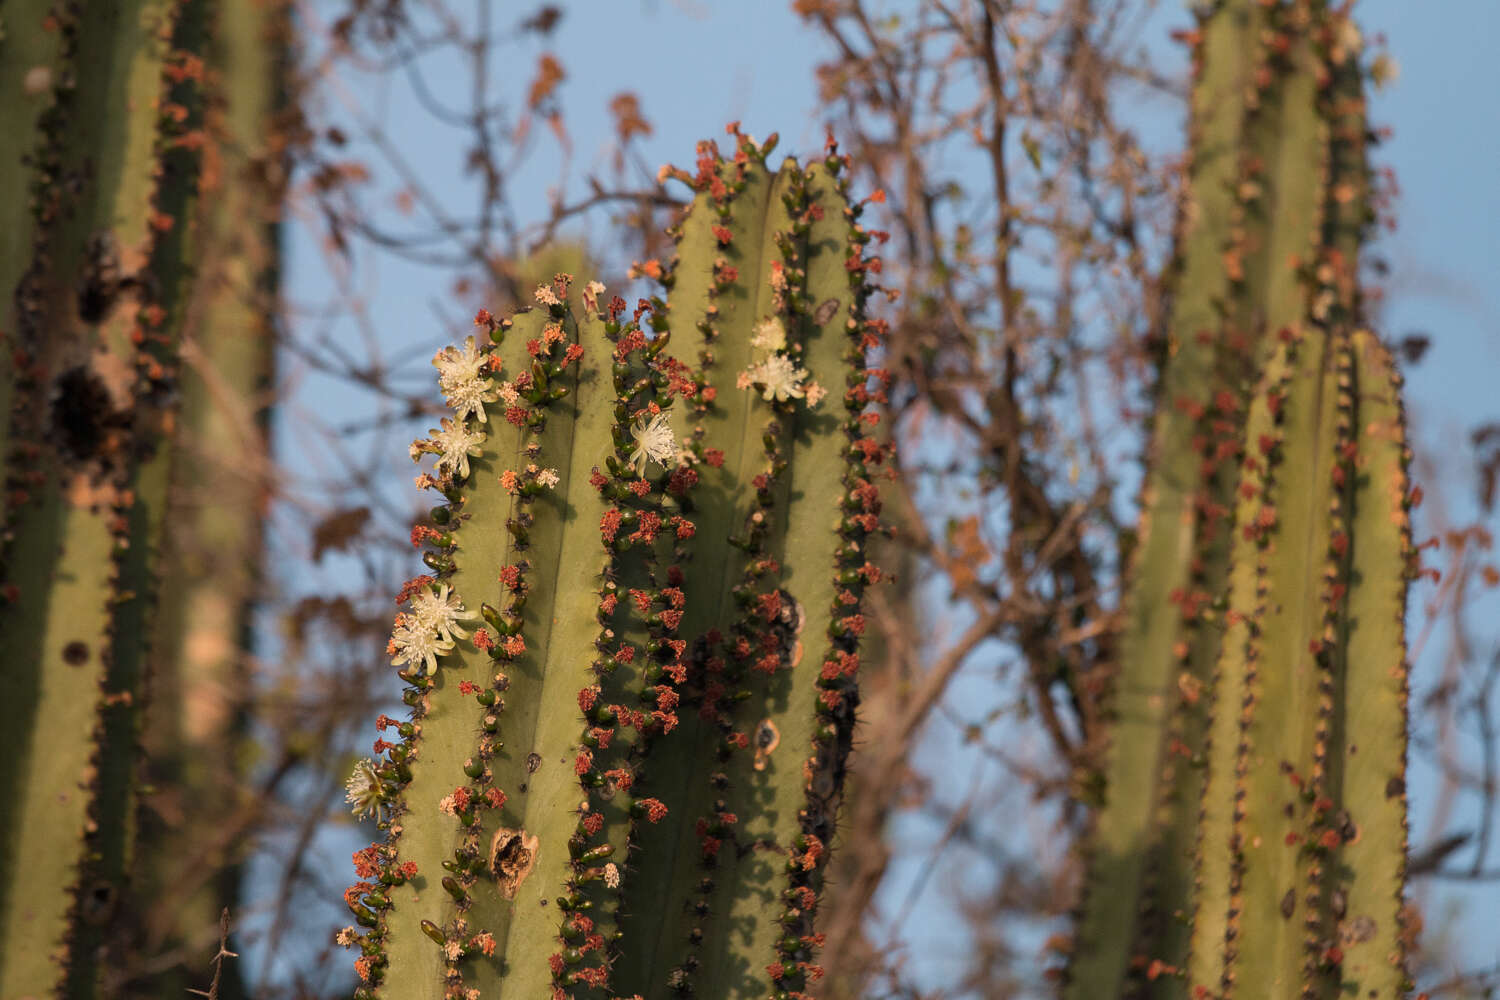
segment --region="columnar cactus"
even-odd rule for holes
[[[1065,991],[1068,997],[1323,996],[1357,983],[1360,995],[1395,996],[1403,975],[1399,913],[1404,852],[1404,669],[1400,626],[1410,565],[1399,409],[1389,361],[1372,335],[1357,331],[1356,255],[1370,221],[1358,33],[1344,12],[1318,0],[1220,0],[1195,29],[1194,140],[1143,508],[1141,541],[1133,562],[1100,809],[1090,839],[1087,884]],[[1381,739],[1367,740],[1344,722],[1378,710]],[[1303,799],[1285,792],[1299,782]]]
[[[284,131],[276,120],[285,102],[289,13],[283,0],[215,0],[213,30],[205,47],[204,190],[192,300],[184,311],[183,358],[171,459],[171,481],[156,613],[148,661],[149,693],[142,724],[150,794],[144,796],[139,894],[149,900],[138,926],[141,958],[153,971],[140,985],[151,996],[178,995],[203,979],[203,962],[217,936],[221,909],[236,904],[243,838],[224,836],[225,823],[243,823],[241,769],[249,759],[246,712],[250,680],[244,641],[259,583],[263,526],[272,485],[265,417],[272,390],[277,301],[278,219],[286,172]],[[240,963],[229,962],[218,974],[219,1000],[243,996]],[[176,967],[163,969],[162,954],[182,956]]]
[[[862,589],[880,576],[863,554],[879,510],[872,470],[885,452],[869,435],[867,351],[878,329],[862,312],[877,263],[844,193],[844,163],[834,148],[810,166],[766,166],[773,140],[758,146],[736,130],[732,159],[703,143],[696,175],[675,172],[698,192],[679,229],[677,259],[638,267],[671,291],[631,308],[590,282],[577,309],[567,274],[536,290],[537,308],[499,322],[481,312],[479,336],[434,358],[451,414],[412,453],[436,455],[436,469],[418,478],[444,498],[413,534],[431,571],[403,587],[390,650],[405,682],[410,718],[377,720],[386,736],[350,780],[350,800],[389,832],[354,858],[360,879],[345,896],[358,922],[339,937],[359,950],[360,997],[800,996],[818,972],[812,923],[853,725]],[[691,363],[671,357],[668,346],[693,348]]]
[[[191,218],[197,192],[204,3],[137,0],[89,7],[24,0],[7,6],[0,54],[0,88],[9,154],[2,158],[6,251],[0,258],[5,301],[4,530],[0,569],[0,671],[7,694],[0,702],[0,722],[10,747],[0,809],[0,996],[88,995],[119,971],[113,921],[130,862],[137,726],[155,554],[163,520],[167,462],[161,442],[170,423],[175,344],[191,254]]]

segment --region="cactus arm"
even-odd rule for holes
[[[1086,906],[1080,945],[1100,935],[1134,935],[1122,946],[1078,955],[1072,971],[1108,969],[1105,979],[1080,983],[1078,996],[1124,988],[1130,962],[1139,972],[1183,970],[1190,949],[1195,877],[1175,860],[1192,853],[1200,822],[1191,804],[1201,799],[1203,771],[1192,764],[1209,738],[1208,702],[1201,694],[1212,681],[1223,635],[1206,607],[1230,585],[1229,532],[1236,472],[1228,460],[1238,448],[1248,371],[1268,355],[1267,334],[1298,325],[1308,310],[1308,272],[1318,250],[1327,189],[1330,131],[1318,98],[1318,66],[1308,27],[1288,10],[1225,2],[1202,25],[1203,78],[1195,94],[1214,96],[1210,82],[1230,74],[1238,89],[1220,85],[1224,104],[1244,109],[1236,120],[1226,108],[1204,113],[1195,146],[1188,225],[1180,242],[1182,260],[1168,358],[1164,365],[1151,470],[1144,495],[1143,540],[1129,598],[1115,740],[1128,747],[1157,746],[1156,756],[1134,749],[1110,765],[1108,806],[1099,819],[1096,866],[1124,857],[1110,883],[1089,882],[1089,899],[1098,887],[1106,901]],[[1171,977],[1135,975],[1128,990],[1169,997],[1178,987]],[[1227,140],[1239,145],[1234,170],[1208,156]],[[1133,836],[1146,846],[1132,853],[1126,841]],[[1163,538],[1161,524],[1180,525]]]
[[[14,403],[7,464],[28,481],[30,495],[7,513],[13,537],[2,571],[15,601],[0,611],[0,640],[7,649],[5,679],[13,694],[1,720],[20,746],[18,775],[0,812],[15,818],[4,833],[6,874],[0,881],[0,936],[7,956],[0,963],[0,994],[93,993],[99,945],[111,940],[131,847],[137,711],[141,700],[140,667],[165,487],[159,444],[167,425],[163,388],[170,375],[196,176],[197,153],[173,140],[196,126],[196,79],[165,74],[188,67],[199,3],[126,3],[82,17],[56,16],[68,87],[57,79],[58,104],[44,119],[43,179],[33,189],[39,234],[17,294],[16,343],[33,380]],[[119,251],[119,266],[134,286],[98,264],[105,235]],[[81,192],[65,195],[57,176],[86,177]]]
[[[572,413],[552,413],[540,438],[540,460],[556,466],[563,479],[533,505],[532,539],[537,556],[549,560],[531,569],[523,634],[541,639],[533,657],[528,637],[527,665],[514,672],[506,710],[533,702],[540,707],[529,742],[510,743],[495,761],[496,781],[510,796],[497,824],[537,836],[539,844],[535,870],[509,902],[496,893],[477,897],[473,921],[491,920],[507,957],[500,982],[502,996],[546,996],[555,983],[548,958],[559,951],[558,934],[566,914],[559,911],[562,899],[575,895],[575,857],[583,845],[575,836],[585,815],[599,803],[597,794],[584,794],[574,767],[583,748],[579,691],[597,680],[591,668],[600,658],[599,608],[607,570],[611,576],[617,560],[603,547],[597,526],[610,504],[588,479],[609,453],[615,395],[605,368],[612,347],[597,319],[583,322],[586,372],[567,401]],[[619,688],[633,671],[627,668],[612,677],[621,703],[635,707]],[[610,746],[617,756],[632,739],[618,730]],[[617,828],[608,857],[625,856]],[[531,669],[541,675],[541,688],[529,687]],[[532,773],[527,752],[535,752],[541,760]],[[595,772],[607,768],[602,752],[594,763]],[[517,731],[502,722],[502,737]],[[489,899],[491,918],[482,903]]]
[[[866,288],[855,238],[836,166],[816,165],[805,172],[790,160],[773,176],[761,167],[765,151],[737,135],[743,163],[717,165],[724,191],[701,193],[681,227],[677,265],[669,278],[675,332],[702,314],[712,318],[704,378],[717,399],[683,424],[702,457],[721,449],[723,466],[700,461],[693,560],[687,567],[689,591],[706,599],[688,601],[683,636],[721,635],[695,653],[692,705],[677,736],[695,749],[647,762],[651,787],[670,800],[677,824],[639,845],[622,919],[623,950],[612,986],[623,995],[668,996],[687,987],[703,995],[745,997],[799,989],[813,971],[812,911],[831,830],[854,703],[852,675],[857,658],[822,689],[819,682],[834,607],[853,625],[838,624],[840,649],[853,651],[859,606],[835,602],[841,588],[855,602],[865,575],[863,559],[849,569],[865,529],[835,530],[856,481],[844,479],[854,450],[834,397],[856,351],[849,342]],[[803,399],[773,404],[735,383],[769,353],[753,344],[759,322],[775,318],[787,330],[787,354],[816,386],[814,408]],[[873,487],[863,484],[852,510],[876,512]],[[642,886],[666,885],[666,904],[635,894]],[[775,741],[767,750],[748,744],[759,732]],[[716,255],[736,269],[732,276],[711,262]],[[701,307],[703,286],[713,285],[709,308]],[[848,696],[838,711],[819,705]]]
[[[1225,249],[1230,246],[1245,117],[1244,96],[1249,86],[1262,14],[1234,9],[1202,21],[1198,76],[1193,92],[1194,145],[1167,344],[1150,449],[1151,467],[1142,494],[1141,537],[1131,575],[1121,647],[1123,667],[1115,683],[1112,734],[1104,769],[1106,806],[1097,815],[1089,846],[1089,874],[1065,994],[1070,1000],[1125,995],[1130,963],[1144,939],[1161,936],[1161,920],[1154,935],[1142,927],[1141,896],[1156,870],[1168,877],[1174,858],[1181,857],[1183,835],[1163,826],[1162,797],[1190,801],[1196,790],[1162,778],[1165,771],[1191,783],[1196,774],[1170,761],[1165,728],[1173,715],[1177,726],[1189,724],[1175,679],[1182,666],[1172,648],[1183,638],[1182,612],[1168,597],[1193,587],[1192,566],[1198,550],[1192,505],[1202,472],[1192,440],[1200,425],[1188,403],[1211,406],[1220,346],[1211,333],[1220,330],[1234,290],[1223,264]],[[1155,914],[1182,906],[1170,887],[1163,887]],[[1201,648],[1193,648],[1189,677],[1206,676]],[[1216,582],[1209,576],[1200,585],[1211,593]]]
[[[1256,290],[1249,301],[1250,308],[1260,309],[1266,331],[1274,333],[1285,327],[1296,326],[1308,309],[1306,268],[1311,264],[1319,248],[1326,204],[1329,161],[1329,125],[1321,111],[1317,83],[1321,67],[1308,30],[1282,24],[1278,29],[1291,37],[1286,54],[1267,58],[1285,60],[1285,68],[1277,66],[1272,87],[1278,113],[1259,116],[1257,127],[1275,134],[1259,134],[1270,146],[1262,192],[1252,203],[1257,217],[1250,229],[1256,242],[1264,241],[1264,250],[1246,257],[1247,286]]]
[[[17,288],[32,256],[30,244],[40,236],[35,213],[36,199],[42,194],[34,188],[46,183],[47,156],[52,150],[45,138],[48,120],[59,114],[52,83],[64,68],[63,33],[43,28],[52,5],[49,0],[21,0],[6,7],[4,36],[0,38],[0,95],[7,95],[0,103],[0,135],[9,136],[14,149],[26,149],[42,167],[15,153],[0,157],[0,191],[8,193],[0,212],[0,288],[8,297]],[[18,373],[8,359],[0,369],[0,456],[10,454],[10,414]],[[19,345],[8,307],[0,327],[0,346],[9,358]],[[0,517],[11,501],[7,491],[0,499]]]
[[[672,620],[681,595],[657,581],[658,555],[674,546],[683,525],[631,458],[631,426],[653,400],[666,400],[665,379],[638,364],[646,345],[638,326],[589,315],[577,325],[562,306],[516,317],[499,350],[505,372],[536,375],[531,411],[519,411],[525,430],[511,431],[498,415],[464,486],[453,488],[431,565],[468,607],[481,609],[485,629],[445,656],[437,678],[417,678],[413,689],[424,708],[406,743],[411,775],[393,820],[384,868],[416,864],[416,877],[403,873],[388,893],[357,887],[355,905],[382,911],[361,947],[390,971],[361,968],[383,996],[438,988],[508,995],[590,995],[609,978],[606,929],[611,933],[630,841],[641,821],[658,821],[657,803],[631,790],[630,772],[645,743],[675,727],[672,686],[680,670]],[[565,340],[535,362],[528,353],[555,323]],[[563,355],[576,343],[583,358]]]
[[[158,902],[145,913],[140,935],[147,953],[193,955],[154,977],[153,988],[163,995],[182,993],[201,977],[195,958],[208,944],[202,935],[216,933],[220,911],[238,899],[242,845],[223,843],[222,824],[232,821],[248,746],[247,719],[249,622],[260,579],[263,514],[271,488],[266,419],[274,374],[277,226],[283,167],[275,121],[285,75],[287,12],[283,3],[225,0],[216,4],[206,63],[215,98],[204,118],[208,144],[201,188],[205,196],[195,295],[184,309],[181,402],[173,448],[168,519],[148,671],[151,689],[143,725],[149,784],[160,790],[142,812],[141,896]],[[220,971],[219,997],[234,1000],[245,995],[240,963],[229,962]]]
[[[500,671],[483,652],[466,643],[445,658],[417,700],[420,714],[415,735],[409,739],[411,778],[403,789],[391,823],[392,840],[402,863],[415,865],[416,875],[389,889],[391,911],[381,913],[380,946],[387,964],[381,996],[426,996],[442,988],[447,963],[442,947],[424,936],[420,921],[430,921],[449,939],[455,903],[441,884],[458,851],[479,859],[478,836],[470,845],[457,817],[439,811],[439,802],[468,780],[458,764],[477,757],[488,733],[483,721],[487,715],[496,719],[507,757],[526,756],[534,714],[528,719],[526,703],[517,703],[514,713],[500,709],[510,704],[508,697],[488,711],[458,691],[461,680],[489,688]],[[511,535],[505,527],[517,515],[518,499],[498,486],[500,472],[513,466],[523,447],[524,431],[496,414],[489,418],[481,454],[471,458],[469,483],[450,492],[452,514],[445,518],[458,546],[450,583],[472,616],[485,602],[503,609],[509,606],[497,576],[500,567],[513,563]],[[502,379],[529,369],[524,342],[541,334],[542,313],[521,314],[501,340]],[[422,664],[407,664],[408,670],[420,676]]]
[[[1194,908],[1186,983],[1216,992],[1224,973],[1224,953],[1231,941],[1231,891],[1236,875],[1234,843],[1237,814],[1234,795],[1239,757],[1241,706],[1259,658],[1259,631],[1253,609],[1259,605],[1260,562],[1254,546],[1236,541],[1228,583],[1223,637],[1216,669],[1209,692],[1210,725],[1204,750],[1204,785],[1198,821]],[[1272,353],[1250,405],[1245,428],[1246,442],[1269,440],[1275,432],[1275,416],[1268,400],[1285,394],[1289,373],[1285,353]],[[1259,450],[1244,458],[1234,516],[1238,536],[1245,525],[1254,524],[1267,486]]]
[[[1324,726],[1306,724],[1322,715],[1321,672],[1311,648],[1322,642],[1324,628],[1322,578],[1335,525],[1333,461],[1339,441],[1337,369],[1334,346],[1311,337],[1296,346],[1279,433],[1267,458],[1269,470],[1258,523],[1266,543],[1260,554],[1260,578],[1267,595],[1257,625],[1262,637],[1259,662],[1244,700],[1251,703],[1242,726],[1239,791],[1245,799],[1238,834],[1241,847],[1242,888],[1236,899],[1241,936],[1237,952],[1231,955],[1228,978],[1248,977],[1274,992],[1289,991],[1302,982],[1305,957],[1303,942],[1314,901],[1307,838],[1300,824],[1304,797],[1323,792],[1321,778]],[[1287,805],[1302,805],[1295,820],[1282,812]]]
[[[802,624],[791,669],[774,674],[772,696],[781,723],[781,760],[773,755],[760,773],[742,753],[733,764],[731,787],[753,788],[756,776],[775,785],[765,833],[746,830],[756,841],[773,840],[786,852],[784,888],[766,900],[764,893],[746,900],[756,906],[764,965],[784,970],[772,979],[779,991],[806,989],[818,972],[811,964],[817,949],[810,898],[816,899],[832,845],[846,755],[849,751],[858,696],[854,681],[863,627],[860,600],[865,584],[874,581],[863,545],[871,533],[859,518],[880,512],[865,452],[856,445],[863,437],[862,405],[843,406],[839,375],[852,369],[856,380],[863,374],[863,353],[858,344],[867,285],[859,267],[865,235],[851,226],[845,183],[833,175],[842,164],[832,155],[805,172],[806,204],[822,207],[823,215],[807,224],[805,258],[786,262],[801,283],[793,308],[801,322],[803,361],[812,379],[831,391],[818,407],[797,410],[792,436],[796,446],[789,483],[785,540],[779,558],[783,568],[782,585],[796,602]]]
[[[1269,4],[1223,0],[1201,24],[1205,82],[1215,52],[1226,70],[1234,56],[1216,45],[1236,30],[1255,42],[1231,199],[1199,187],[1212,119],[1198,133],[1168,350],[1143,506],[1143,539],[1132,573],[1105,803],[1098,818],[1067,997],[1291,996],[1329,1000],[1340,991],[1398,996],[1407,986],[1399,934],[1404,839],[1404,670],[1399,627],[1410,548],[1404,532],[1399,405],[1386,356],[1368,333],[1350,333],[1359,313],[1356,262],[1370,217],[1356,36],[1343,11],[1313,0]],[[1217,260],[1195,238],[1194,223],[1211,203],[1229,223]],[[1365,712],[1378,721],[1384,744],[1356,746]],[[1262,372],[1248,404],[1238,386],[1252,357]],[[1363,470],[1378,466],[1387,493],[1372,499]],[[1212,321],[1208,331],[1181,326],[1196,306]],[[1196,843],[1190,880],[1179,858]],[[1361,811],[1380,835],[1363,836]]]
[[[1408,989],[1401,922],[1405,832],[1404,769],[1406,688],[1403,624],[1406,574],[1412,557],[1406,522],[1406,455],[1397,391],[1388,356],[1371,335],[1314,332],[1282,349],[1292,374],[1279,389],[1274,378],[1252,409],[1252,427],[1265,425],[1265,412],[1281,410],[1273,431],[1248,444],[1258,450],[1245,481],[1245,495],[1260,498],[1237,544],[1232,609],[1249,619],[1249,642],[1225,647],[1219,703],[1239,708],[1232,838],[1222,837],[1227,795],[1205,796],[1205,828],[1198,869],[1205,883],[1190,982],[1234,996],[1282,995],[1330,998],[1343,992],[1398,997]],[[1250,602],[1235,606],[1244,595],[1241,560],[1256,562],[1256,589]],[[1226,753],[1215,745],[1210,758],[1210,793],[1220,781]],[[1222,976],[1215,983],[1213,954],[1222,960]],[[1240,666],[1237,696],[1230,668]],[[1216,735],[1228,721],[1215,719]]]
[[[746,254],[758,249],[769,209],[770,183],[763,163],[751,161],[740,171],[725,163],[716,168],[725,189],[720,193],[699,192],[676,227],[677,248],[669,279],[670,309],[666,316],[677,351],[696,346],[698,366],[716,391],[712,407],[701,401],[673,412],[673,430],[701,456],[706,446],[725,450],[725,460],[720,468],[699,464],[700,484],[694,499],[697,552],[686,569],[693,598],[686,608],[681,631],[687,636],[705,633],[722,619],[724,597],[715,572],[738,579],[745,561],[743,554],[722,544],[743,526],[742,487],[755,472],[738,468],[743,452],[724,448],[723,440],[750,421],[753,402],[749,394],[733,390],[733,373],[751,363],[750,345],[725,333],[726,323],[745,311],[743,290],[721,289],[716,258],[738,269],[751,267]],[[711,873],[693,870],[701,851],[693,823],[711,801],[703,766],[719,757],[717,727],[694,711],[685,711],[675,738],[696,750],[651,761],[647,774],[651,787],[673,810],[668,823],[632,857],[633,871],[621,914],[622,935],[636,944],[616,961],[616,983],[623,994],[660,995],[669,981],[685,980],[690,973],[678,968],[693,925],[688,906],[698,905],[699,883]],[[733,234],[728,246],[721,246],[712,228],[722,224]],[[641,886],[666,886],[662,895],[635,896]],[[717,543],[712,555],[702,550],[706,540]]]
[[[1390,567],[1413,565],[1408,513],[1407,450],[1399,394],[1400,383],[1387,352],[1368,331],[1357,331],[1353,338],[1359,399],[1358,421],[1359,463],[1354,474],[1351,532],[1354,542],[1349,579],[1362,585],[1350,588],[1344,669],[1346,739],[1336,762],[1342,781],[1342,801],[1354,824],[1355,835],[1343,842],[1338,855],[1339,871],[1353,874],[1341,884],[1346,900],[1336,932],[1343,951],[1343,990],[1361,996],[1399,997],[1412,987],[1405,969],[1406,939],[1402,913],[1407,839],[1404,758],[1407,736],[1407,665],[1404,660],[1406,581]]]
[[[711,738],[721,748],[719,769],[727,779],[721,789],[698,777],[688,808],[723,845],[713,857],[713,893],[693,893],[709,908],[706,918],[687,911],[690,928],[703,936],[695,952],[701,965],[697,986],[705,995],[732,997],[751,994],[770,957],[775,930],[771,908],[780,908],[774,887],[786,860],[787,824],[795,822],[795,805],[777,801],[776,775],[792,768],[802,732],[788,732],[786,670],[770,674],[726,654],[730,665],[724,677],[734,691],[745,692],[722,731],[716,729]],[[724,573],[721,578],[720,621],[738,619],[725,635],[746,637],[752,645],[751,659],[763,655],[758,642],[767,626],[748,603],[735,610],[737,593],[763,594],[777,589],[779,576],[774,570],[756,579],[755,562],[760,559],[781,560],[791,468],[776,469],[781,461],[795,467],[800,456],[791,457],[785,421],[778,422],[757,392],[735,388],[734,378],[752,364],[752,324],[778,314],[769,280],[772,262],[784,260],[777,236],[790,238],[793,220],[786,202],[800,185],[800,170],[790,163],[770,179],[768,205],[762,232],[746,237],[755,254],[730,296],[743,298],[745,307],[720,323],[721,342],[737,345],[712,372],[719,395],[731,394],[750,399],[750,411],[725,446],[726,454],[737,456],[740,509],[730,532],[750,542],[750,566],[745,574]],[[763,772],[753,771],[749,749],[730,748],[724,742],[731,728],[750,736],[764,717],[779,727],[781,743]],[[697,830],[684,829],[694,837],[693,852],[701,857],[708,847]],[[686,889],[699,879],[694,865],[678,874]],[[746,488],[758,474],[771,478],[766,489]],[[768,529],[759,539],[750,518],[764,517]]]
[[[749,329],[761,317],[757,310],[777,226],[773,220],[786,213],[772,190],[777,180],[753,157],[740,169],[725,163],[718,168],[726,189],[719,195],[699,193],[680,225],[677,259],[671,273],[670,323],[676,343],[701,342],[704,380],[715,392],[713,404],[673,414],[682,439],[695,442],[698,452],[717,447],[725,455],[720,467],[701,462],[693,516],[697,526],[693,558],[686,566],[686,588],[694,597],[686,608],[681,630],[685,636],[704,635],[737,615],[730,588],[741,582],[748,559],[742,550],[728,545],[729,537],[743,535],[757,500],[748,485],[766,464],[758,436],[766,421],[752,393],[735,388],[735,376],[753,363]],[[677,738],[695,749],[650,762],[650,785],[672,810],[669,820],[639,852],[622,927],[627,939],[644,943],[625,953],[619,965],[619,990],[651,997],[663,995],[672,982],[688,982],[710,944],[700,928],[696,947],[689,944],[698,926],[714,919],[714,899],[704,898],[703,885],[723,882],[704,858],[697,820],[717,815],[713,805],[724,793],[703,769],[720,773],[728,752],[720,725],[688,710]],[[642,899],[631,893],[641,886],[669,886],[663,895]],[[730,241],[724,247],[712,229],[717,225],[729,231]],[[724,264],[735,269],[734,281],[725,280]]]

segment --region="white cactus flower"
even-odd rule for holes
[[[380,818],[384,806],[381,783],[375,771],[375,763],[368,759],[363,759],[356,763],[352,773],[346,782],[346,801],[350,804],[353,815],[359,818],[372,817]]]
[[[473,621],[474,615],[466,613],[462,601],[452,592],[449,584],[443,583],[435,595],[429,587],[423,587],[414,594],[410,600],[411,612],[414,627],[424,627],[437,633],[442,640],[451,644],[457,640],[467,638],[470,633],[457,624],[462,621]]]
[[[804,397],[802,382],[809,376],[806,370],[796,366],[784,355],[776,354],[751,367],[747,372],[750,382],[759,384],[763,390],[763,398],[768,401],[779,401]]]
[[[478,455],[486,434],[481,430],[469,430],[461,419],[444,418],[441,422],[442,430],[433,432],[432,442],[439,454],[439,464],[446,464],[461,477],[467,477],[469,473],[468,457]]]
[[[410,615],[400,615],[387,650],[392,656],[391,665],[414,664],[421,663],[428,674],[434,674],[437,668],[436,657],[452,650],[455,644],[440,637],[434,629],[423,627]]]
[[[498,399],[498,390],[481,374],[489,359],[476,347],[475,338],[471,336],[467,338],[463,351],[451,346],[437,352],[432,362],[439,372],[440,386],[450,407],[454,410],[460,421],[472,414],[482,423],[487,419],[483,404]]]
[[[647,460],[655,461],[666,469],[676,463],[678,447],[669,425],[667,412],[659,412],[647,419],[645,411],[637,415],[631,434],[636,444],[630,461],[638,477],[644,477]]]
[[[751,340],[752,346],[764,350],[772,352],[784,350],[787,345],[787,339],[785,326],[779,317],[771,317],[756,324],[755,333]]]
[[[601,282],[594,280],[585,285],[582,295],[586,310],[590,313],[598,313],[598,295],[606,290],[606,286]]]

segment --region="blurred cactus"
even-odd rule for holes
[[[202,123],[201,93],[206,4],[136,0],[88,7],[24,1],[6,6],[0,77],[10,156],[4,157],[5,241],[0,273],[7,296],[4,390],[5,532],[0,564],[0,673],[8,695],[0,701],[0,721],[12,746],[0,806],[0,997],[84,996],[117,988],[121,974],[119,902],[133,861],[138,722],[156,557],[164,521],[169,458],[162,444],[173,418],[176,343],[192,271]]]
[[[137,909],[140,960],[151,968],[138,982],[149,996],[179,995],[202,979],[205,957],[213,953],[222,908],[236,905],[245,826],[257,814],[243,810],[244,768],[254,752],[247,739],[249,618],[259,585],[262,534],[272,477],[266,430],[276,339],[278,220],[286,171],[285,127],[278,117],[285,102],[288,12],[281,0],[216,0],[215,28],[206,47],[205,161],[196,278],[183,320],[180,396],[171,457],[171,481],[143,733],[150,793],[143,798],[140,886],[148,905]],[[226,963],[218,979],[219,1000],[243,996],[239,963]],[[169,968],[162,955],[181,956]]]
[[[405,680],[410,719],[379,718],[381,758],[359,765],[348,786],[356,811],[377,818],[388,837],[354,856],[359,881],[345,895],[357,923],[339,938],[359,951],[360,996],[797,997],[818,974],[813,920],[852,732],[863,588],[880,576],[864,555],[879,509],[871,472],[886,450],[870,438],[865,355],[877,328],[862,315],[876,261],[844,193],[844,163],[834,149],[809,167],[765,164],[775,140],[759,145],[736,131],[732,160],[705,143],[690,182],[698,194],[679,227],[677,260],[638,265],[671,292],[630,309],[591,281],[575,308],[567,274],[536,290],[538,308],[499,322],[481,312],[479,336],[434,358],[452,415],[412,452],[437,456],[436,470],[419,478],[445,501],[412,533],[431,571],[403,587],[390,651]],[[693,365],[669,356],[668,345],[694,349]]]
[[[1396,378],[1378,341],[1357,328],[1357,253],[1370,221],[1358,33],[1345,11],[1316,0],[1271,3],[1223,0],[1204,11],[1194,35],[1193,147],[1143,507],[1141,544],[1134,558],[1102,796],[1091,837],[1085,898],[1068,974],[1067,997],[1145,997],[1399,995],[1405,977],[1400,912],[1405,858],[1405,731],[1404,594],[1411,563],[1405,516],[1405,457]]]

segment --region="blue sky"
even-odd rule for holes
[[[1500,4],[1490,0],[1360,0],[1355,11],[1368,39],[1383,33],[1401,72],[1396,82],[1372,98],[1372,122],[1393,129],[1392,139],[1377,151],[1377,164],[1393,168],[1400,182],[1399,227],[1376,247],[1392,266],[1381,324],[1390,337],[1421,330],[1435,338],[1426,359],[1408,372],[1410,418],[1419,458],[1430,462],[1453,524],[1473,521],[1479,512],[1470,490],[1469,427],[1500,418],[1500,281],[1500,118],[1489,95],[1500,92],[1495,46],[1500,36]],[[636,92],[655,133],[639,145],[647,164],[690,163],[696,139],[721,136],[724,122],[737,118],[757,137],[779,130],[784,151],[809,153],[821,148],[823,130],[813,68],[826,53],[781,0],[598,0],[573,4],[550,43],[569,72],[562,94],[575,144],[569,184],[592,170],[604,172],[613,125],[605,106],[620,89]],[[365,295],[375,349],[414,374],[413,389],[432,375],[424,362],[462,320],[448,287],[452,274],[358,254],[351,282]],[[457,213],[469,206],[456,136],[422,112],[401,80],[350,78],[348,95],[383,124],[415,174]],[[935,976],[958,945],[940,934],[941,890],[953,871],[939,871],[901,935],[916,964]],[[370,414],[370,400],[289,360],[286,377],[296,391],[289,412]],[[560,160],[549,138],[542,137],[536,154],[508,180],[523,222],[545,214],[544,193],[561,183]],[[293,227],[287,276],[290,300],[306,305],[338,298],[304,227]],[[1180,73],[1182,49],[1164,43],[1167,29],[1187,23],[1186,4],[1165,0],[1141,39]],[[495,71],[507,96],[525,88],[541,45],[529,42],[506,49]],[[1471,912],[1459,935],[1471,957],[1482,958],[1497,911],[1492,903]],[[468,82],[462,65],[431,60],[423,67],[435,92],[462,92]],[[283,455],[314,469],[315,448],[285,420],[278,422]],[[1413,771],[1413,840],[1422,842],[1433,776]],[[958,687],[953,710],[983,695],[990,674],[977,670]],[[1418,664],[1417,688],[1434,679],[1445,640],[1439,639]],[[898,833],[917,845],[933,834],[930,822],[898,824]],[[894,906],[904,899],[912,874],[897,869],[886,898]],[[410,508],[415,502],[404,478],[393,480],[392,503]],[[586,234],[602,247],[609,236],[604,218],[590,219]],[[1164,137],[1181,137],[1183,122],[1169,114],[1156,123]],[[398,185],[378,170],[374,187],[393,199]],[[951,749],[938,742],[926,747],[928,757]],[[506,4],[496,27],[518,15]],[[331,327],[335,336],[356,331],[344,322]],[[1417,589],[1414,604],[1430,598],[1430,590]],[[1485,610],[1500,611],[1491,597]]]

